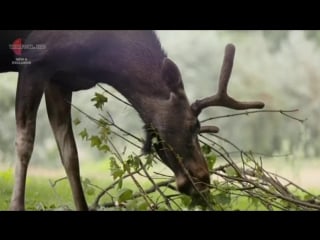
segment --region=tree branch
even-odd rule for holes
[[[298,109],[290,110],[284,110],[278,109],[280,110],[275,110],[269,109],[271,110],[257,110],[240,112],[240,113],[229,114],[221,116],[212,117],[205,119],[199,122],[203,123],[208,121],[217,119],[222,118],[233,117],[243,115],[247,115],[257,113],[279,113],[289,118],[299,121],[300,123],[304,123],[307,119],[300,119],[292,116],[286,113],[290,113],[299,111]]]

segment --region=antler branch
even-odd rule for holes
[[[264,103],[259,101],[253,102],[244,102],[238,101],[227,95],[227,88],[232,70],[234,57],[235,53],[235,46],[232,44],[228,44],[225,49],[225,54],[220,74],[218,90],[217,94],[200,100],[196,100],[191,106],[192,109],[195,115],[199,115],[203,109],[212,106],[222,106],[238,110],[250,109],[253,108],[264,108]]]
[[[219,132],[219,128],[215,126],[201,126],[199,133],[217,133]]]

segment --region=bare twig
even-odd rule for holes
[[[129,103],[125,101],[113,94],[105,88],[100,84],[98,82],[97,86],[101,88],[102,90],[106,92],[113,97],[122,103],[128,106],[132,107],[133,106]]]
[[[95,199],[91,207],[91,209],[96,209],[99,204],[99,202],[101,198],[118,184],[119,184],[120,181],[125,179],[131,176],[130,175],[130,174],[127,174],[123,176],[121,177],[123,178],[115,180],[114,182],[100,192]],[[139,172],[140,171],[142,170],[140,169],[139,169],[135,171],[131,173],[131,174],[135,174]]]
[[[155,204],[151,198],[146,194],[143,188],[136,178],[135,178],[134,174],[131,173],[131,169],[129,168],[128,167],[127,171],[130,176],[135,184],[138,188],[141,193],[143,193],[143,195],[142,195],[148,205],[149,205],[150,209],[152,209],[152,205],[154,206]],[[109,141],[110,143],[115,152],[115,154],[123,166],[124,164],[124,160],[123,160],[121,155],[118,151],[116,147],[114,145],[110,139]]]
[[[260,110],[246,111],[238,113],[224,115],[220,116],[212,117],[199,121],[202,123],[212,120],[223,118],[240,116],[241,115],[246,115],[258,113],[279,113],[289,118],[299,121],[300,123],[304,123],[307,119],[300,119],[292,116],[287,113],[290,113],[299,111],[298,109],[288,110],[284,110],[278,109],[280,110],[275,110],[269,109],[271,110]]]
[[[50,186],[54,188],[58,182],[63,181],[61,180],[66,180],[67,178],[68,177],[63,177],[58,179],[54,181],[53,181],[49,179]]]
[[[238,182],[246,182],[252,185],[270,195],[275,197],[298,205],[299,206],[306,207],[311,209],[320,210],[320,205],[318,204],[314,204],[304,201],[299,200],[291,197],[279,194],[280,193],[273,192],[259,184],[254,181],[248,179],[244,179],[239,177],[228,176],[223,174],[215,173],[216,174],[222,177],[234,180]]]
[[[108,115],[111,120],[111,121],[102,115],[100,113],[100,117],[106,121],[108,121],[109,124],[113,126],[117,129],[124,133],[125,134],[140,142],[142,142],[142,140],[141,139],[137,137],[133,134],[128,131],[126,131],[126,130],[122,128],[114,122],[112,118],[110,113],[108,111],[107,113]]]
[[[157,183],[156,186],[153,186],[147,189],[145,189],[143,193],[139,192],[135,193],[132,198],[135,199],[135,198],[144,197],[142,196],[147,195],[153,193],[157,191],[157,188],[166,187],[167,187],[171,184],[170,183],[174,182],[174,179],[169,179],[169,180]],[[109,202],[104,204],[103,203],[104,207],[114,207],[117,205],[113,202]]]
[[[239,184],[243,186],[243,191],[247,193],[249,196],[257,198],[268,210],[273,206],[279,209],[285,210],[288,208],[276,202],[276,199],[280,199],[287,203],[290,203],[300,209],[310,210],[312,209],[319,210],[320,206],[318,198],[307,191],[288,180],[282,177],[267,171],[262,167],[262,161],[259,163],[253,159],[252,153],[249,154],[243,151],[232,142],[217,135],[211,134],[211,135],[224,141],[234,147],[242,156],[244,155],[251,161],[245,160],[241,157],[242,168],[234,167],[238,165],[233,161],[225,150],[225,154],[216,149],[212,149],[215,151],[229,163],[213,170],[214,174],[227,180],[232,180],[235,184]],[[301,200],[292,193],[286,186],[294,186],[301,191],[309,195],[313,200],[305,201]],[[233,167],[236,173],[236,176],[227,176],[224,169],[227,167]],[[223,149],[221,146],[207,137],[203,137],[206,140],[213,143],[213,146],[218,146]],[[280,178],[287,182],[284,186],[277,178]],[[270,201],[265,198],[275,199],[270,202]],[[248,178],[249,176],[255,178],[253,179]],[[249,164],[253,162],[253,167]],[[219,171],[224,172],[222,175]],[[272,191],[268,189],[274,189]]]
[[[172,208],[170,204],[169,199],[168,200],[163,192],[162,192],[157,184],[149,174],[142,162],[141,163],[140,159],[139,157],[139,162],[140,166],[144,172],[148,179],[152,184],[157,192],[159,192],[159,194],[163,197],[164,201],[167,206],[169,210],[172,210]]]

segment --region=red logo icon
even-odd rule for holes
[[[23,39],[19,38],[15,40],[14,41],[12,44],[12,49],[15,55],[20,56],[22,53],[22,40]]]

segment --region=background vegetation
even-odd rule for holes
[[[296,121],[292,121],[278,114],[260,114],[219,119],[211,122],[220,128],[220,136],[231,141],[245,151],[252,151],[263,156],[263,162],[275,170],[280,171],[294,165],[301,167],[303,162],[317,168],[320,152],[319,129],[317,122],[320,114],[318,91],[320,87],[318,65],[320,61],[320,31],[158,31],[159,37],[166,52],[177,64],[181,70],[185,85],[190,101],[210,95],[215,92],[225,45],[230,42],[236,44],[236,54],[234,67],[229,88],[230,95],[246,100],[263,100],[266,104],[266,109],[300,109],[296,116],[308,119],[302,124]],[[0,110],[1,114],[0,137],[0,169],[5,176],[0,181],[6,182],[10,187],[5,192],[11,191],[11,169],[15,159],[14,144],[15,123],[14,118],[14,103],[17,74],[13,73],[0,74]],[[31,163],[31,168],[38,169],[48,168],[55,169],[61,168],[58,152],[48,123],[43,101],[38,114],[36,143]],[[109,97],[107,108],[118,125],[143,138],[142,123],[135,111]],[[105,179],[112,180],[111,176],[106,176],[111,154],[92,149],[89,144],[78,136],[77,140],[83,173],[87,172],[83,166],[99,166]],[[91,90],[74,93],[74,105],[92,116],[97,116],[98,112],[91,101],[95,92],[102,90],[97,87]],[[74,133],[79,134],[85,127],[89,133],[96,131],[96,126],[78,111],[74,109],[73,114],[74,119],[79,119],[81,123],[74,126]],[[231,110],[220,108],[208,109],[201,115],[201,119],[233,113]],[[119,138],[113,137],[114,144],[127,156],[133,152],[139,154],[138,150],[123,143]],[[236,152],[229,144],[224,144],[225,148],[231,155]],[[157,171],[169,172],[164,166],[157,164]],[[299,175],[286,172],[294,179]],[[104,86],[113,93],[117,94],[114,89]],[[312,177],[316,180],[319,174],[315,173]],[[108,185],[100,182],[102,186]],[[222,160],[218,155],[218,161]]]

